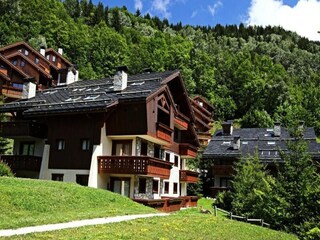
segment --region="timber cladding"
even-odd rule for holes
[[[103,121],[103,114],[83,114],[81,115],[64,115],[51,117],[47,120],[49,128],[48,131],[48,144],[50,144],[50,152],[49,169],[90,169],[91,159],[93,149],[93,145],[97,145],[100,144],[102,123]]]

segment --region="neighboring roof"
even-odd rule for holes
[[[28,44],[26,42],[22,41],[21,41],[19,42],[18,42],[5,46],[1,48],[0,49],[0,53],[6,50],[14,47],[21,46],[21,45],[28,48],[29,50],[30,51],[34,53],[40,58],[46,62],[52,67],[57,70],[59,69],[52,63],[46,59],[43,55]]]
[[[36,64],[27,57],[21,53],[19,52],[17,52],[7,56],[8,59],[11,59],[18,56],[22,58],[31,65],[43,74],[48,78],[52,78],[52,76],[41,68],[40,66]]]
[[[60,57],[63,61],[69,65],[69,67],[73,66],[73,64],[64,57],[58,52],[52,48],[48,48],[50,49],[46,49],[46,53],[53,52],[55,55]]]
[[[287,151],[287,142],[294,140],[286,128],[281,127],[281,136],[277,137],[273,136],[273,128],[250,128],[234,129],[232,135],[226,136],[222,135],[222,130],[217,131],[212,138],[203,155],[204,158],[239,158],[242,156],[251,156],[257,153],[257,150],[260,159],[266,162],[273,162],[273,160],[280,160],[279,150]],[[313,128],[308,127],[304,129],[303,139],[308,142],[309,152],[315,158],[320,158],[320,145],[316,141],[316,136]],[[233,141],[236,136],[240,137],[240,146],[239,150],[233,150]]]
[[[121,101],[132,101],[141,99],[145,99],[150,95],[158,90],[163,86],[166,79],[174,74],[179,73],[179,70],[169,71],[159,73],[147,73],[128,76],[127,88],[122,91],[113,91],[113,78],[108,78],[96,80],[90,80],[78,81],[65,87],[57,87],[37,93],[36,97],[26,100],[22,100],[6,104],[0,107],[0,112],[23,111],[23,115],[37,115],[37,116],[50,114],[69,113],[81,112],[104,111],[109,107],[114,105]]]
[[[13,69],[23,76],[25,78],[30,78],[30,76],[29,76],[21,70],[14,65],[7,59],[0,54],[0,59],[2,60],[7,64]]]

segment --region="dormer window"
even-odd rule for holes
[[[16,60],[18,59],[14,59],[12,62],[14,66],[16,66],[18,61]]]
[[[27,57],[29,54],[29,53],[27,49],[25,49],[24,53]]]
[[[53,55],[52,57],[52,61],[55,62],[56,60],[56,56]]]
[[[50,55],[49,54],[46,56],[47,60],[50,60]]]
[[[20,65],[22,67],[26,66],[25,65],[25,61],[23,60],[21,60]]]
[[[35,63],[38,64],[39,64],[39,58],[36,57],[35,59]]]

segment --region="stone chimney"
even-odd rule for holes
[[[114,91],[120,91],[124,90],[127,86],[127,84],[128,76],[126,72],[128,71],[128,70],[127,66],[118,66],[120,67],[116,67],[116,73],[114,77],[114,83],[113,81],[114,87]]]
[[[63,49],[62,48],[58,48],[58,53],[61,55],[63,55]]]
[[[45,48],[40,48],[40,54],[44,56],[45,56],[45,52],[46,52]]]
[[[233,150],[239,150],[240,148],[240,136],[234,136],[233,143]]]
[[[23,86],[22,99],[29,99],[35,97],[36,93],[36,84],[35,84],[31,82],[27,82],[29,83],[25,83]]]
[[[280,122],[275,122],[274,125],[274,136],[276,137],[280,137],[281,135],[281,126]]]
[[[226,122],[222,123],[223,133],[223,135],[232,135],[233,131],[233,121],[229,120]]]

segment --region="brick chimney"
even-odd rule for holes
[[[126,72],[128,71],[128,70],[127,66],[118,66],[120,67],[116,67],[116,74],[114,76],[114,82],[113,80],[114,87],[114,91],[120,91],[124,90],[127,86],[127,84],[128,76]]]
[[[233,131],[233,121],[229,120],[226,122],[222,123],[223,133],[223,135],[232,135]]]

